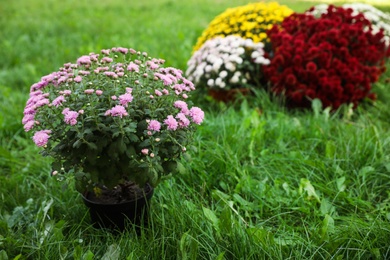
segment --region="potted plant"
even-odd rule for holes
[[[114,212],[115,203],[122,205],[130,201],[140,205],[144,204],[160,181],[176,171],[178,159],[186,151],[197,125],[201,124],[204,118],[204,112],[198,107],[192,107],[188,99],[191,93],[195,88],[192,82],[183,77],[181,70],[170,67],[163,67],[164,60],[149,57],[147,53],[120,47],[102,50],[99,54],[92,53],[80,57],[76,63],[67,63],[57,71],[41,78],[39,82],[31,85],[30,96],[26,104],[23,121],[25,131],[33,131],[32,138],[36,145],[43,148],[42,154],[53,158],[53,174],[72,174],[75,180],[76,188],[83,196],[87,206],[95,204],[114,204],[110,209],[102,209],[94,215],[91,210],[92,221],[109,218],[97,225],[111,226],[108,212]],[[123,228],[125,216],[112,226]]]
[[[245,95],[250,93],[251,88],[256,87],[261,87],[264,83],[262,79],[261,65],[267,65],[271,62],[265,57],[264,44],[260,42],[255,43],[250,39],[245,39],[238,36],[230,35],[226,37],[216,37],[205,42],[199,50],[195,51],[187,64],[186,77],[201,89],[207,89],[210,96],[219,101],[227,102],[235,99],[238,93]]]

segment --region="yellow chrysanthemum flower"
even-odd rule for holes
[[[292,14],[292,10],[286,6],[280,5],[276,2],[265,3],[263,2],[259,2],[233,8],[230,8],[213,19],[206,29],[198,39],[196,44],[194,47],[194,51],[198,50],[206,41],[217,36],[237,35],[245,38],[249,38],[256,42],[267,42],[268,38],[265,32],[275,24],[282,22],[284,18]]]

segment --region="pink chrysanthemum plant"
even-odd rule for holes
[[[73,173],[76,180],[76,188],[81,192],[102,187],[114,188],[130,180],[141,186],[148,183],[155,187],[164,177],[176,171],[178,160],[189,144],[197,125],[201,124],[204,118],[204,112],[199,108],[191,105],[188,98],[195,88],[193,83],[185,78],[181,70],[170,67],[163,67],[164,60],[148,57],[147,53],[120,47],[103,50],[98,54],[93,53],[80,57],[76,63],[67,63],[58,71],[42,77],[40,81],[31,86],[30,95],[25,108],[23,122],[25,131],[33,132],[32,138],[36,145],[43,148],[42,154],[54,158],[52,166],[54,174],[65,173]]]

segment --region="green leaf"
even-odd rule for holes
[[[300,194],[303,194],[304,190],[306,192],[309,200],[313,198],[320,203],[321,201],[315,190],[315,189],[312,184],[311,184],[309,180],[302,178],[300,182],[299,191]]]
[[[91,142],[87,142],[88,149],[89,148],[92,150],[97,150],[98,148],[96,144]]]
[[[198,244],[194,238],[189,234],[189,230],[182,235],[182,236],[180,240],[180,246],[179,246],[181,254],[181,259],[197,259],[198,255]]]
[[[203,208],[203,212],[205,216],[211,223],[215,230],[219,233],[220,229],[219,228],[219,220],[213,211],[205,207],[201,207]]]
[[[22,258],[22,254],[21,254],[17,255],[17,256],[12,259],[14,260],[18,260]]]
[[[316,118],[317,117],[320,115],[320,114],[322,110],[322,104],[321,100],[316,98],[312,102],[312,108],[314,112]]]
[[[136,151],[133,145],[127,145],[126,154],[127,157],[130,158],[131,158],[131,157],[136,155]]]
[[[333,159],[335,155],[336,147],[335,143],[332,141],[327,141],[326,143],[325,150],[325,154],[326,158]]]
[[[5,250],[1,250],[0,253],[0,260],[8,260],[9,259],[7,254]]]
[[[223,252],[219,254],[215,259],[216,260],[223,260],[224,258],[225,252]]]
[[[92,132],[91,128],[85,128],[84,132],[82,133],[85,135],[92,134]]]
[[[325,198],[324,197],[321,201],[320,210],[322,214],[322,215],[326,215],[327,214],[332,215],[334,213],[335,209],[335,207]]]
[[[118,150],[120,154],[126,153],[125,152],[127,148],[126,143],[124,142],[122,138],[121,138],[116,141]]]
[[[337,187],[339,192],[343,192],[346,188],[345,182],[346,178],[345,177],[341,177],[337,179],[336,180]]]
[[[335,229],[334,220],[330,215],[326,214],[322,223],[322,227],[321,228],[320,233],[322,240],[328,240],[329,238],[329,234],[334,232]]]
[[[274,242],[274,238],[273,233],[266,230],[262,228],[253,227],[246,229],[247,234],[254,239],[254,240],[263,244],[268,244],[272,242]]]
[[[120,245],[112,244],[107,248],[106,252],[101,259],[104,260],[113,260],[120,259],[120,254],[121,250],[119,246]]]
[[[131,133],[127,135],[131,142],[135,143],[139,142],[140,139],[139,138],[136,134],[133,134]]]
[[[231,234],[233,228],[234,222],[232,216],[231,208],[225,207],[221,213],[219,221],[219,226],[222,233],[227,234]]]
[[[81,146],[82,142],[81,140],[77,140],[77,141],[73,143],[73,148],[79,148]]]
[[[87,252],[83,254],[82,259],[85,260],[93,260],[94,256],[94,255],[89,249]]]

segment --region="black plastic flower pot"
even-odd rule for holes
[[[147,225],[149,212],[150,199],[152,198],[154,191],[153,187],[148,184],[147,185],[144,190],[144,196],[138,198],[134,200],[118,203],[111,204],[103,203],[96,202],[89,199],[91,193],[87,192],[81,195],[85,204],[89,209],[92,224],[96,228],[104,228],[112,230],[120,231],[124,231],[129,224],[134,225],[137,227]]]

